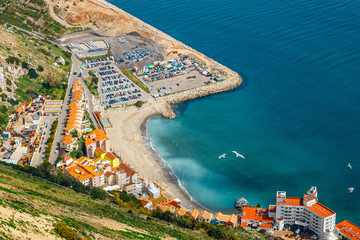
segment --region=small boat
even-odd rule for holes
[[[350,194],[356,189],[352,187],[350,187],[349,189],[348,187],[349,193]]]

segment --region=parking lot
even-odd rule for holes
[[[100,59],[92,61],[87,61],[84,75],[87,75],[88,71],[90,70],[94,71],[99,80],[98,90],[100,97],[102,105],[108,108],[117,106],[126,105],[136,102],[140,100],[145,101],[151,97],[122,73],[113,60],[108,58],[106,59]]]
[[[30,165],[35,167],[40,165],[45,157],[45,150],[48,137],[49,139],[51,126],[53,122],[57,117],[55,116],[43,116],[40,123],[39,124],[39,134],[41,135],[41,139],[39,145],[39,146],[34,153],[31,163],[32,164]],[[54,148],[56,143],[54,141]]]
[[[111,52],[114,57],[117,64],[122,67],[131,68],[135,66],[141,65],[145,65],[153,63],[155,61],[159,61],[163,59],[165,55],[161,54],[162,51],[152,40],[146,39],[140,36],[134,36],[128,35],[123,37],[111,38],[107,40],[111,46]]]
[[[192,71],[190,74],[182,75],[174,77],[156,81],[150,82],[146,82],[146,84],[150,90],[151,92],[151,96],[156,97],[164,96],[165,95],[194,88],[206,85],[209,81],[209,77],[202,75],[197,71]]]

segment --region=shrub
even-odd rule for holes
[[[27,62],[22,62],[22,68],[28,69],[29,66]]]
[[[39,76],[38,75],[35,69],[34,68],[30,68],[32,69],[29,69],[28,75],[31,79],[35,79]]]
[[[265,234],[266,232],[266,230],[262,229],[258,231],[260,232],[258,233]]]
[[[143,102],[141,101],[137,101],[135,105],[136,107],[141,108],[143,104]]]
[[[8,102],[13,106],[18,104],[20,102],[18,100],[8,99]]]
[[[74,138],[78,138],[79,135],[77,130],[76,129],[71,132],[71,136]]]
[[[20,59],[17,58],[13,56],[9,56],[9,57],[4,60],[7,62],[7,63],[19,65],[20,63]]]
[[[0,105],[0,111],[3,113],[7,112],[7,110],[8,110],[6,106],[2,105],[1,107]]]
[[[55,230],[58,234],[66,239],[71,240],[78,240],[79,238],[79,237],[76,231],[69,227],[64,223],[62,222],[60,222],[53,225],[55,229]]]
[[[39,72],[43,72],[44,71],[44,67],[41,65],[40,64],[37,68],[37,69]]]
[[[96,199],[105,200],[107,197],[107,192],[103,190],[102,189],[97,187],[92,187],[94,188],[91,188],[90,194],[92,197],[92,198]]]

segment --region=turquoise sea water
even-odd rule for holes
[[[148,1],[109,0],[110,2],[238,72],[243,76],[244,82],[241,87],[231,92],[214,95],[177,105],[175,109],[178,117],[172,121],[156,116],[148,121],[148,130],[156,149],[169,164],[189,193],[203,205],[215,211],[232,212],[235,199],[245,197],[252,204],[260,203],[264,206],[274,203],[276,190],[286,190],[289,196],[300,197],[312,186],[318,186],[319,201],[336,212],[338,221],[346,219],[360,225],[360,30],[360,2],[347,0],[316,1],[304,0],[256,1],[250,0]],[[232,149],[244,155],[247,159],[235,158]],[[351,186],[357,188],[350,196],[346,189]],[[225,159],[217,160],[221,153],[229,153]],[[354,166],[352,170],[346,167],[348,161]]]

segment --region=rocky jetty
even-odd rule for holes
[[[242,211],[244,207],[249,206],[249,205],[248,201],[245,198],[241,197],[243,198],[238,198],[235,204],[235,208],[239,211],[241,212]]]
[[[209,84],[204,86],[169,95],[154,100],[159,103],[165,103],[169,106],[160,108],[162,111],[157,112],[166,118],[173,119],[177,116],[172,110],[170,106],[172,104],[180,103],[189,100],[197,98],[206,96],[212,94],[228,91],[232,90],[241,85],[242,79],[238,73],[231,71],[226,80],[216,83]],[[228,74],[230,69],[226,69]]]

